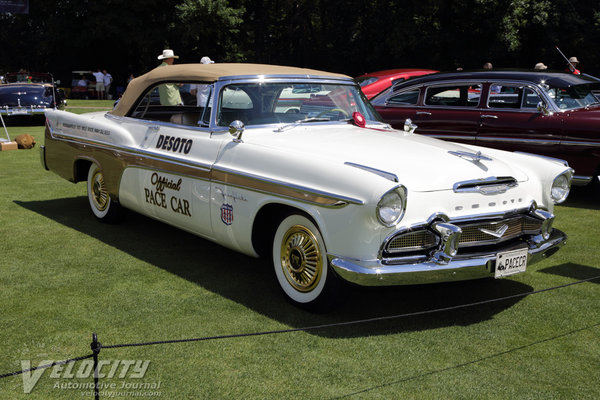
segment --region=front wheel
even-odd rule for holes
[[[273,262],[276,276],[280,286],[288,299],[296,305],[314,311],[326,311],[338,302],[342,286],[342,282],[328,265],[327,257],[324,242],[318,229],[308,218],[298,214],[294,214],[283,219],[276,231],[273,242]]]
[[[87,183],[87,191],[90,207],[95,217],[102,222],[116,222],[121,219],[123,211],[120,205],[116,202],[112,200],[109,194],[105,183],[103,174],[97,164],[92,164],[89,169]]]

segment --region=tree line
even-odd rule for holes
[[[107,68],[121,85],[130,74],[139,75],[158,65],[157,57],[164,48],[171,48],[180,56],[179,63],[197,63],[205,54],[217,62],[244,62],[278,64],[314,68],[356,76],[368,72],[391,68],[421,67],[441,70],[478,69],[488,60],[497,68],[533,68],[535,63],[542,62],[554,69],[564,70],[566,63],[554,46],[559,46],[567,56],[578,56],[582,72],[599,75],[600,3],[584,0],[457,0],[450,1],[432,0],[165,0],[57,0],[50,2],[30,0],[29,14],[0,14],[0,71],[8,72],[24,68],[30,71],[49,72],[62,79],[70,80],[70,71]]]

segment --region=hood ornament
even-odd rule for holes
[[[487,161],[491,161],[493,160],[489,157],[484,155],[479,150],[477,153],[465,151],[448,151],[448,153],[467,160],[474,162],[479,162],[482,160]]]

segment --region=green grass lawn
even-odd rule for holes
[[[309,314],[286,303],[268,265],[134,213],[118,226],[98,223],[89,211],[84,183],[72,184],[41,168],[38,147],[32,150],[0,151],[0,374],[21,369],[21,360],[29,360],[35,366],[45,360],[59,360],[89,354],[92,331],[104,345],[285,329],[421,311],[534,291],[600,275],[600,198],[588,190],[576,189],[566,204],[556,208],[556,226],[569,234],[569,243],[554,256],[509,279],[476,281],[415,287],[377,288],[351,288],[347,301],[338,310],[322,315]],[[180,344],[101,350],[100,359],[114,363],[120,360],[150,360],[144,378],[101,378],[102,384],[160,383],[159,398],[170,399],[538,399],[599,399],[600,391],[600,280],[533,295],[449,312],[313,331]],[[0,399],[62,399],[85,398],[81,389],[60,388],[60,384],[93,382],[90,378],[55,378],[46,370],[31,393],[25,395],[22,376],[0,379]],[[8,127],[11,138],[26,131],[43,143],[43,126]],[[85,102],[77,110],[88,110]]]
[[[81,113],[97,111],[106,111],[112,109],[114,104],[115,100],[89,100],[67,99],[67,106],[64,110],[76,113]]]

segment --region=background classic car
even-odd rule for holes
[[[440,71],[427,69],[406,68],[402,69],[394,69],[379,71],[371,73],[366,73],[355,78],[355,79],[360,85],[363,92],[368,99],[371,99],[380,93],[393,85],[404,81],[414,77],[435,73]]]
[[[592,91],[600,89],[600,80],[588,76],[542,71],[485,71],[435,74],[421,77],[397,85],[373,99],[372,103],[383,118],[394,127],[401,127],[406,118],[411,118],[419,127],[416,133],[456,142],[473,144],[506,150],[528,152],[566,160],[575,172],[574,184],[588,184],[594,176],[600,176],[600,103]]]
[[[351,77],[308,69],[248,64],[189,64],[157,68],[132,81],[112,112],[77,115],[62,111],[48,111],[42,166],[73,182],[87,181],[89,203],[94,216],[103,221],[118,220],[124,207],[176,226],[250,256],[271,257],[275,275],[286,297],[297,305],[315,310],[326,309],[339,299],[344,280],[362,285],[396,285],[508,276],[555,252],[565,242],[566,234],[552,228],[554,203],[565,200],[570,188],[571,170],[561,162],[531,156],[455,144],[412,134],[413,126],[407,122],[406,131],[396,131],[381,121]],[[162,106],[151,101],[155,87],[165,84],[199,83],[209,85],[211,94],[206,107],[192,105]],[[308,87],[320,96],[306,97],[298,112],[288,113],[284,106],[290,94]]]
[[[50,74],[42,73],[8,73],[5,78],[7,83],[0,85],[0,113],[7,116],[29,116],[36,115],[43,116],[45,110],[49,108],[63,108],[66,104],[66,98],[63,91],[57,88],[55,82]]]

